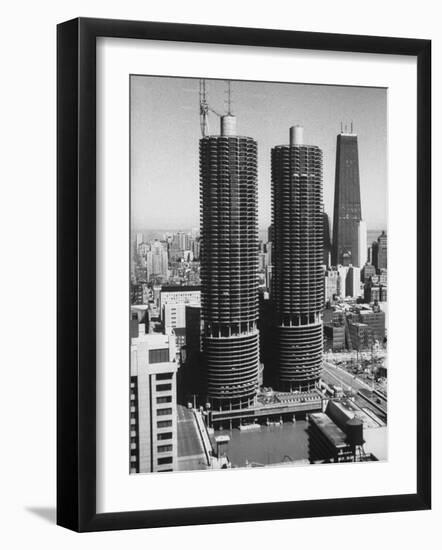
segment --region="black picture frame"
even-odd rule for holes
[[[431,505],[431,216],[431,40],[347,35],[167,23],[79,18],[59,24],[57,30],[57,176],[58,184],[57,337],[57,524],[79,532],[293,518],[419,510],[429,509]],[[417,60],[417,351],[417,490],[415,494],[401,494],[370,497],[250,504],[110,513],[96,513],[96,233],[96,41],[97,37],[108,37],[302,49],[415,56]]]

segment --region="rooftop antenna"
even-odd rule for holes
[[[343,123],[341,120],[341,135],[343,132]]]
[[[207,100],[207,96],[206,83],[205,79],[200,79],[199,88],[200,117],[200,124],[202,136],[204,137],[210,134],[209,129],[209,119],[208,117],[209,111],[220,117],[222,116],[209,105]]]
[[[231,107],[232,105],[231,92],[231,82],[229,79],[227,82],[227,115],[230,116],[232,115],[232,111]]]
[[[202,136],[204,137],[209,134],[208,119],[208,112],[209,108],[208,107],[206,89],[206,83],[204,79],[200,79],[199,84],[199,92],[200,114],[200,124]]]
[[[353,134],[353,121],[351,121],[351,134]]]

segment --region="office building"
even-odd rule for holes
[[[166,304],[177,305],[181,304],[184,305],[201,305],[201,286],[162,286],[160,290],[159,299],[159,306],[162,312]]]
[[[177,469],[177,392],[176,381],[177,371],[175,337],[159,334],[143,334],[140,329],[139,337],[131,339],[130,386],[130,473],[140,473],[170,471]]]
[[[331,262],[331,251],[332,249],[330,231],[330,223],[328,214],[325,212],[323,212],[323,236],[324,240],[323,259],[323,263],[327,268]]]
[[[349,336],[351,341],[352,349],[360,351],[366,349],[373,343],[372,334],[369,328],[365,323],[361,323],[356,321],[348,321]]]
[[[338,286],[339,272],[333,269],[326,270],[324,279],[325,285],[325,303],[334,301],[335,298],[338,294]]]
[[[354,454],[345,432],[335,424],[327,414],[323,413],[313,413],[308,416],[309,421],[308,425],[309,445],[309,459],[311,463],[332,463],[349,462],[354,460]]]
[[[357,135],[353,133],[341,132],[337,137],[335,183],[333,223],[333,237],[332,264],[336,266],[340,264],[346,266],[351,264],[358,265],[359,257],[359,246],[358,229],[361,218],[361,207],[358,154],[358,140]]]
[[[355,298],[359,297],[362,294],[361,289],[361,274],[360,276],[361,271],[359,267],[350,266],[347,272],[346,279],[346,291],[345,293],[346,297]]]
[[[258,281],[257,277],[258,259],[257,194],[257,142],[250,137],[236,135],[236,117],[229,113],[221,118],[221,135],[207,135],[200,140],[200,190],[201,250],[202,316],[204,325],[202,344],[205,365],[207,373],[207,398],[214,409],[226,409],[247,407],[254,404],[258,389],[259,356],[258,309]]]
[[[373,241],[371,247],[371,263],[375,266],[376,270],[378,266],[378,243],[377,241]]]
[[[358,256],[354,265],[361,268],[366,264],[368,255],[367,252],[367,226],[365,221],[361,220],[358,225]]]
[[[368,263],[366,263],[363,267],[361,271],[361,281],[365,283],[366,282],[376,275],[376,270],[375,266]]]
[[[164,329],[165,334],[172,334],[173,330],[179,328],[185,328],[185,316],[186,304],[166,303],[163,307],[162,314]]]
[[[337,296],[340,298],[345,298],[346,296],[346,283],[347,275],[349,268],[350,267],[340,265],[338,266],[337,267],[338,276],[337,285]]]
[[[381,235],[377,239],[378,244],[377,259],[377,264],[376,266],[378,270],[387,269],[387,235],[385,231],[382,231]]]
[[[167,279],[168,273],[168,260],[167,247],[160,241],[157,240],[152,243],[150,251],[146,253],[147,278],[148,282],[151,278]]]
[[[272,172],[273,262],[273,284],[276,313],[276,341],[275,350],[278,367],[278,388],[284,391],[306,391],[314,388],[319,380],[322,367],[323,333],[321,314],[324,302],[323,239],[322,166],[322,151],[318,146],[304,144],[302,126],[295,126],[290,129],[290,144],[273,147],[271,155]]]
[[[324,324],[325,349],[330,349],[334,351],[340,351],[345,349],[345,328],[344,324],[336,321],[328,324]]]
[[[383,342],[385,335],[385,312],[380,309],[379,306],[373,306],[373,308],[368,310],[362,309],[359,314],[360,321],[368,326],[373,339],[381,343]]]
[[[373,303],[379,301],[380,301],[380,289],[379,285],[375,284],[374,284],[372,280],[365,282],[364,289],[364,302],[369,303]]]

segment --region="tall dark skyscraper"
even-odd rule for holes
[[[327,266],[331,265],[330,264],[331,241],[330,236],[330,226],[329,217],[327,213],[323,211],[323,237],[324,241],[323,248],[323,263]]]
[[[273,262],[274,266],[274,298],[276,310],[276,352],[278,387],[283,391],[308,390],[314,388],[319,379],[322,365],[323,330],[321,318],[324,291],[323,252],[322,153],[320,147],[303,144],[303,127],[297,126],[290,129],[290,145],[275,146],[272,150],[272,212],[274,232]]]
[[[352,133],[341,133],[337,137],[335,185],[334,203],[332,265],[359,265],[358,234],[358,227],[361,220],[361,207],[357,135]]]
[[[259,351],[258,314],[258,281],[257,277],[258,259],[257,192],[257,142],[251,138],[236,135],[236,118],[230,114],[221,118],[221,135],[203,137],[200,141],[200,193],[201,215],[201,269],[203,334],[202,345],[207,377],[207,396],[214,409],[242,408],[253,404],[258,388]]]

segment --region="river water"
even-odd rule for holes
[[[299,420],[295,423],[286,422],[281,426],[261,426],[259,430],[249,431],[240,431],[239,429],[216,431],[214,435],[228,435],[230,439],[225,452],[234,467],[243,467],[252,462],[265,465],[308,458],[308,436],[306,430],[308,423],[304,420]]]

